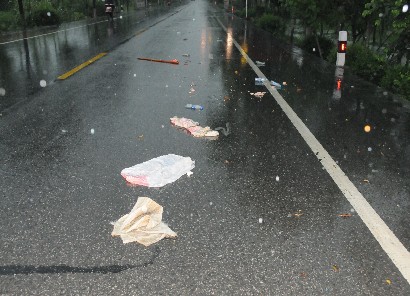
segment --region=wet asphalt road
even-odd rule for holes
[[[242,21],[224,13],[207,2],[196,0],[149,19],[150,25],[136,25],[133,38],[111,49],[108,55],[64,81],[56,81],[12,103],[9,92],[16,84],[5,84],[6,95],[0,99],[8,102],[0,118],[0,155],[1,221],[0,294],[19,295],[300,295],[410,295],[410,287],[269,93],[257,101],[249,92],[264,91],[264,86],[254,86],[255,73],[243,58],[217,20],[218,18],[252,59],[267,62],[261,69],[268,78],[288,84],[280,93],[407,249],[410,245],[409,220],[409,172],[410,164],[409,109],[401,100],[359,79],[345,69],[340,98],[334,94],[335,68],[308,54],[282,44]],[[123,245],[119,238],[111,238],[111,223],[131,209],[138,196],[149,196],[164,207],[164,220],[179,236],[174,240],[163,240],[148,248],[134,244]],[[176,182],[159,189],[128,186],[119,173],[124,168],[169,153],[192,157],[196,163],[192,177],[183,176]],[[230,124],[232,133],[212,141],[194,138],[170,126],[169,118],[175,116],[187,117],[213,128]],[[179,66],[139,61],[137,57],[179,59]],[[85,60],[50,71],[59,75],[98,53],[106,44],[85,55]],[[202,104],[205,111],[194,111],[183,108],[187,103]],[[340,213],[351,213],[353,217],[342,219]],[[366,124],[371,125],[371,133],[363,132]]]

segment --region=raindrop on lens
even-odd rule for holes
[[[41,80],[40,82],[40,86],[42,87],[46,87],[47,86],[47,82],[45,80]]]

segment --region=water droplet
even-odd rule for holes
[[[6,92],[6,91],[4,88],[0,88],[0,96],[5,96]]]
[[[94,128],[93,130],[92,128],[90,131],[91,134],[94,134],[95,132]]]
[[[373,151],[372,150],[371,146],[370,148],[369,146],[367,150],[369,151],[367,152],[369,152]]]
[[[209,203],[212,207],[213,203],[212,202]]]
[[[47,82],[45,80],[41,80],[40,82],[40,86],[42,87],[46,87],[47,86]]]
[[[279,181],[279,176],[276,176],[276,181]]]
[[[262,223],[263,222],[263,218],[259,218],[259,223]]]

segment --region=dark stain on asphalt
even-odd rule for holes
[[[32,274],[53,274],[72,273],[93,274],[91,273],[101,274],[118,273],[126,270],[139,268],[148,266],[153,265],[155,261],[158,257],[160,253],[160,249],[157,245],[152,252],[152,256],[148,261],[141,264],[133,265],[129,264],[125,265],[112,265],[104,266],[82,267],[77,267],[65,265],[38,266],[30,265],[12,265],[0,266],[0,275],[17,275],[21,274],[25,275]]]

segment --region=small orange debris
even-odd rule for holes
[[[334,272],[339,272],[340,268],[336,265],[332,265],[332,268]]]
[[[352,217],[352,214],[348,213],[344,213],[342,214],[338,214],[339,217],[345,218]]]

